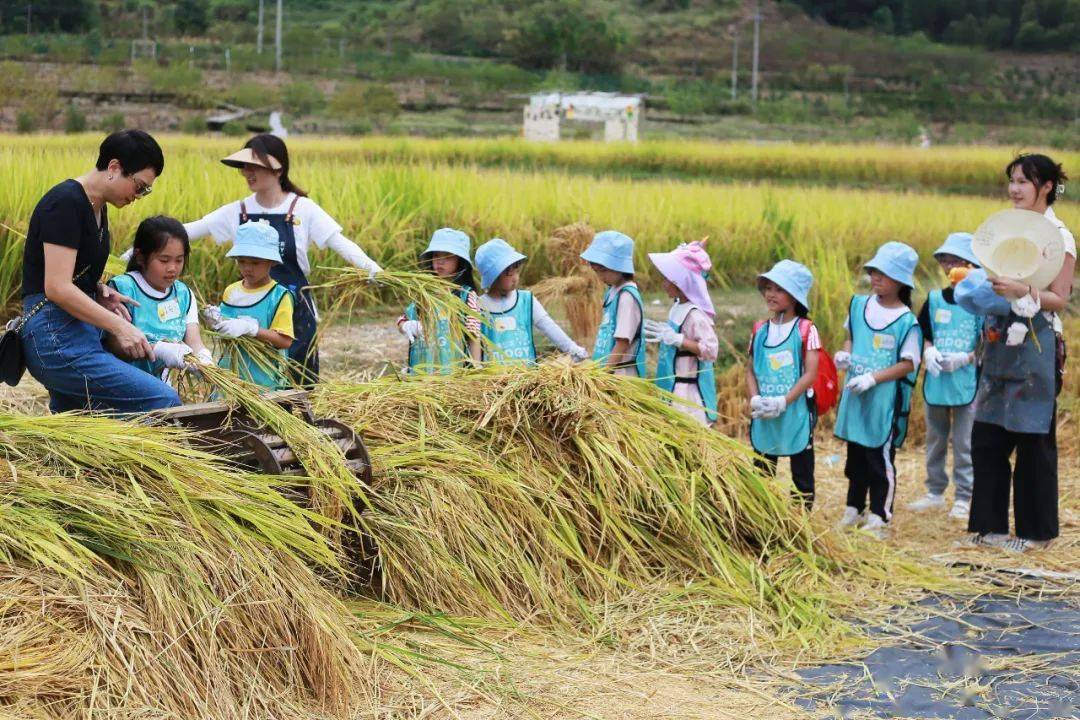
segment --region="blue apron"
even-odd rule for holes
[[[985,320],[985,340],[982,357],[982,365],[976,400],[976,421],[997,425],[1011,432],[1041,434],[1049,433],[1055,408],[1057,367],[1056,350],[1056,337],[1051,323],[1041,312],[1029,320],[1012,314],[1008,316],[987,316]],[[1020,345],[1010,347],[1005,344],[1006,330],[1014,322],[1020,322],[1032,328]]]
[[[186,319],[193,299],[190,289],[182,282],[177,279],[164,298],[156,298],[144,292],[134,277],[127,273],[113,277],[108,284],[121,293],[137,301],[139,306],[129,306],[133,324],[143,332],[151,346],[160,341],[175,343],[183,342],[187,329]],[[159,378],[165,369],[164,364],[160,361],[151,361],[147,359],[126,360],[126,362]]]
[[[804,346],[799,327],[800,320],[796,320],[786,338],[774,347],[767,344],[769,325],[768,321],[758,329],[753,340],[753,369],[760,396],[785,396],[798,381],[804,372]],[[805,397],[788,406],[778,418],[752,419],[750,433],[751,444],[758,453],[771,456],[791,456],[801,453],[809,447],[812,438],[813,420],[810,408],[810,397]]]
[[[482,332],[490,343],[490,348],[485,348],[485,354],[491,353],[489,360],[497,364],[516,364],[535,365],[537,356],[533,335],[533,297],[531,292],[518,290],[513,308],[503,312],[487,312],[488,319],[483,324]]]
[[[954,303],[946,302],[940,290],[934,290],[928,296],[928,306],[935,347],[942,352],[953,352],[972,353],[976,348],[981,327],[981,319]],[[975,398],[978,380],[976,365],[972,363],[952,372],[942,372],[936,377],[927,372],[923,379],[923,393],[926,404],[934,406],[958,407],[970,404]]]
[[[451,347],[450,319],[441,315],[436,322],[436,338],[434,346],[419,337],[410,344],[408,360],[410,372],[418,374],[450,374],[454,369],[462,367],[468,357],[467,347]],[[419,320],[416,304],[409,304],[404,313],[407,319],[415,321]],[[472,289],[466,285],[454,292],[462,302],[466,303]]]
[[[291,292],[276,281],[258,301],[249,306],[238,306],[222,302],[219,306],[223,318],[253,317],[258,321],[260,329],[270,328],[281,302]],[[279,349],[275,351],[280,357],[280,365],[276,368],[265,368],[247,353],[240,349],[239,367],[232,370],[242,379],[264,387],[276,389],[288,387],[290,382],[283,371],[289,360],[288,350]],[[231,361],[227,353],[219,362],[221,367],[230,369]]]
[[[616,339],[614,335],[616,327],[618,300],[622,293],[628,292],[637,304],[641,313],[642,324],[645,316],[642,298],[637,287],[631,285],[622,288],[616,293],[612,287],[608,287],[605,291],[601,321],[594,346],[593,360],[601,364],[605,364],[610,356],[614,347]],[[647,377],[645,343],[641,341],[642,331],[642,325],[639,324],[635,337],[631,339],[631,345],[637,341],[637,351],[634,359],[615,366],[616,368],[635,367],[639,377]]]
[[[900,448],[906,437],[912,392],[917,374],[913,372],[900,380],[880,383],[859,396],[845,389],[842,394],[834,431],[836,437],[870,448],[883,447],[891,436],[893,447]],[[852,348],[848,379],[885,369],[900,362],[900,352],[909,333],[915,332],[920,339],[921,335],[914,313],[906,312],[883,329],[872,329],[865,320],[865,313],[870,296],[854,296],[849,306],[849,320]]]
[[[677,384],[691,384],[696,386],[706,412],[707,419],[713,423],[717,418],[717,401],[714,365],[713,361],[703,361],[692,353],[678,349],[673,346],[661,343],[658,352],[656,379],[656,385],[667,392],[672,392]],[[697,360],[697,369],[694,375],[690,377],[677,376],[675,370],[677,358],[690,356]],[[685,317],[682,324],[677,325],[669,319],[667,324],[679,334],[693,308]]]
[[[279,249],[283,262],[272,267],[269,275],[291,292],[296,302],[293,315],[294,329],[294,340],[287,352],[296,383],[309,388],[319,381],[319,357],[315,339],[317,324],[314,301],[307,278],[299,264],[294,228],[296,223],[294,211],[300,197],[295,195],[286,214],[255,213],[248,215],[244,202],[240,203],[240,224],[250,221],[265,221],[277,230],[279,238]]]

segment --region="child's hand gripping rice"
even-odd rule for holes
[[[518,364],[535,365],[536,351],[533,335],[535,326],[561,351],[568,354],[577,362],[588,358],[588,352],[576,343],[558,326],[531,292],[518,289],[521,267],[527,258],[501,239],[495,238],[481,245],[476,252],[476,266],[480,270],[482,286],[488,290],[479,300],[480,307],[485,311],[486,319],[482,331],[489,343],[485,351],[486,359],[502,364]]]
[[[809,293],[814,279],[805,266],[790,260],[780,260],[772,269],[758,277],[758,286],[771,316],[755,326],[749,349],[751,362],[747,365],[746,378],[751,414],[750,441],[759,457],[759,466],[774,475],[778,457],[790,457],[792,476],[797,492],[808,506],[812,505],[814,496],[814,463],[813,430],[818,416],[812,390],[818,377],[821,343],[817,329],[809,318]]]
[[[840,402],[835,428],[836,436],[846,441],[848,453],[845,469],[849,484],[845,511],[840,523],[843,528],[858,524],[875,536],[883,537],[892,516],[896,485],[895,453],[906,437],[910,404],[922,347],[921,332],[910,306],[918,255],[912,248],[900,242],[887,242],[864,267],[869,271],[872,294],[855,296],[850,300],[847,322],[848,338],[842,351],[837,354],[836,365],[847,367],[847,381]],[[864,514],[868,495],[870,514]]]
[[[973,474],[970,442],[974,419],[974,402],[977,386],[975,353],[982,326],[982,319],[962,308],[955,300],[954,289],[979,264],[972,250],[972,234],[958,231],[949,235],[933,256],[949,277],[950,287],[931,291],[917,318],[924,338],[923,363],[926,370],[923,381],[926,418],[926,494],[908,505],[909,509],[920,511],[945,508],[944,492],[949,482],[945,464],[951,433],[953,452],[953,477],[955,496],[950,518],[967,521],[970,508]]]
[[[714,367],[718,352],[718,340],[713,326],[714,308],[706,285],[706,274],[712,267],[702,241],[681,245],[670,253],[650,253],[649,258],[664,277],[664,290],[674,301],[666,323],[645,320],[645,341],[659,343],[656,384],[663,389],[672,392],[684,401],[675,405],[707,427],[716,420],[717,403]]]
[[[619,374],[640,377],[646,377],[646,356],[642,333],[644,315],[642,298],[634,279],[633,254],[634,240],[621,232],[609,230],[597,233],[581,256],[607,287],[604,296],[601,322],[597,332],[592,358]]]

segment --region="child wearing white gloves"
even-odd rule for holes
[[[481,331],[488,341],[487,347],[483,348],[486,360],[501,364],[516,364],[535,365],[537,357],[533,328],[540,330],[561,352],[567,353],[576,363],[586,359],[589,353],[572,340],[548,314],[541,303],[530,291],[518,289],[521,268],[527,258],[499,237],[480,245],[476,252],[475,264],[481,275],[481,282],[487,292],[479,298],[479,304],[486,317]]]

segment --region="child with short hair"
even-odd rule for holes
[[[293,316],[294,298],[288,289],[271,278],[270,269],[281,262],[278,231],[266,222],[250,221],[239,226],[233,244],[226,257],[235,258],[242,279],[228,286],[213,318],[213,329],[226,338],[253,337],[274,349],[279,359],[278,367],[269,368],[241,348],[238,353],[238,366],[232,369],[228,355],[222,357],[218,364],[231,369],[243,379],[267,388],[278,389],[289,386],[287,371],[288,351],[294,340]]]
[[[424,338],[423,326],[415,304],[410,304],[397,321],[397,328],[409,341],[408,364],[409,372],[416,374],[448,374],[470,362],[475,365],[481,361],[480,328],[478,321],[473,317],[466,318],[464,346],[455,348],[449,318],[438,318],[436,325],[437,338]],[[479,308],[471,259],[471,239],[465,232],[450,228],[441,228],[434,232],[427,247],[420,255],[421,268],[442,278],[453,281],[458,287],[456,294],[469,309],[478,312]]]
[[[756,326],[751,339],[749,351],[751,361],[745,370],[751,416],[750,439],[758,458],[757,466],[774,476],[779,457],[789,457],[795,490],[808,508],[813,504],[815,488],[815,463],[813,436],[818,412],[811,392],[819,373],[819,352],[822,346],[817,328],[809,318],[809,294],[814,278],[805,266],[790,260],[781,260],[767,272],[758,276],[758,286],[771,316]]]
[[[133,250],[125,273],[109,280],[108,285],[139,303],[129,307],[132,323],[144,333],[153,350],[154,358],[130,359],[128,363],[165,380],[169,369],[184,367],[188,355],[193,353],[201,362],[212,362],[212,357],[202,340],[199,328],[197,303],[191,290],[179,278],[185,268],[190,249],[188,238],[183,226],[178,220],[165,216],[153,216],[143,220],[136,230]],[[115,354],[117,350],[109,338],[107,342]]]
[[[521,268],[527,258],[501,238],[495,238],[483,244],[476,250],[476,267],[480,270],[482,286],[488,291],[478,299],[487,319],[481,330],[490,345],[484,349],[485,358],[499,364],[516,364],[535,365],[537,356],[533,336],[534,328],[538,328],[559,350],[570,355],[575,362],[588,358],[588,352],[572,340],[549,315],[540,302],[530,291],[518,289]]]
[[[619,231],[607,230],[595,234],[589,246],[580,254],[606,286],[601,319],[594,345],[592,359],[620,375],[646,377],[646,356],[642,333],[644,317],[644,305],[634,278],[633,254],[634,240]]]
[[[923,364],[926,370],[923,381],[926,418],[926,494],[908,505],[911,510],[922,511],[946,507],[944,492],[950,480],[945,467],[949,441],[952,435],[954,502],[949,514],[951,518],[966,521],[969,515],[973,478],[973,466],[971,454],[971,435],[975,417],[974,404],[978,381],[975,354],[982,328],[982,319],[955,303],[954,287],[966,270],[980,267],[972,249],[972,234],[957,231],[949,235],[933,256],[950,279],[949,287],[931,291],[917,316],[924,339]]]
[[[864,267],[869,271],[872,294],[852,296],[845,326],[849,334],[842,350],[836,353],[835,362],[838,369],[847,371],[847,382],[842,393],[834,432],[837,437],[848,442],[845,472],[849,482],[846,505],[840,527],[859,526],[878,538],[884,537],[892,516],[896,485],[895,453],[906,437],[912,392],[921,355],[922,340],[916,317],[911,311],[911,297],[918,258],[916,251],[903,243],[892,241],[884,244]],[[869,514],[865,513],[869,495]]]
[[[706,278],[711,266],[711,261],[701,241],[681,245],[670,253],[650,253],[649,258],[662,275],[665,292],[674,300],[666,323],[645,320],[645,341],[659,343],[656,385],[683,400],[675,406],[707,427],[717,420],[717,398],[713,365],[718,355],[718,341],[714,328],[715,311],[707,287]]]

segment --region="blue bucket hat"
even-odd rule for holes
[[[471,241],[468,235],[462,231],[450,228],[441,228],[434,232],[428,245],[420,257],[436,252],[446,252],[458,257],[471,265]]]
[[[583,260],[601,265],[611,270],[629,274],[634,274],[633,261],[633,254],[634,240],[619,231],[607,230],[595,234],[590,244],[580,256]]]
[[[501,273],[518,261],[525,260],[527,256],[518,252],[504,240],[500,238],[494,238],[483,244],[476,250],[475,265],[480,272],[482,287],[486,289],[492,286]]]
[[[769,280],[789,294],[800,304],[808,310],[810,309],[808,298],[813,282],[813,277],[810,271],[803,265],[797,262],[785,259],[777,262],[768,272],[758,275],[758,283],[759,289],[765,280]]]
[[[973,236],[971,233],[963,232],[955,232],[949,234],[942,246],[937,249],[934,253],[935,257],[945,254],[952,255],[962,259],[976,267],[981,267],[981,264],[975,256],[972,248]]]
[[[914,249],[903,243],[895,241],[889,241],[882,245],[872,259],[863,265],[864,269],[873,269],[910,288],[914,288],[914,272],[918,262],[918,254]]]
[[[995,293],[985,271],[980,268],[973,270],[954,287],[954,300],[965,310],[973,314],[981,316],[992,315],[1008,315],[1011,311],[1010,302],[1003,297]]]
[[[268,260],[278,264],[282,263],[282,258],[280,252],[278,231],[267,222],[249,221],[239,226],[231,248],[227,253],[227,257],[245,257]]]

